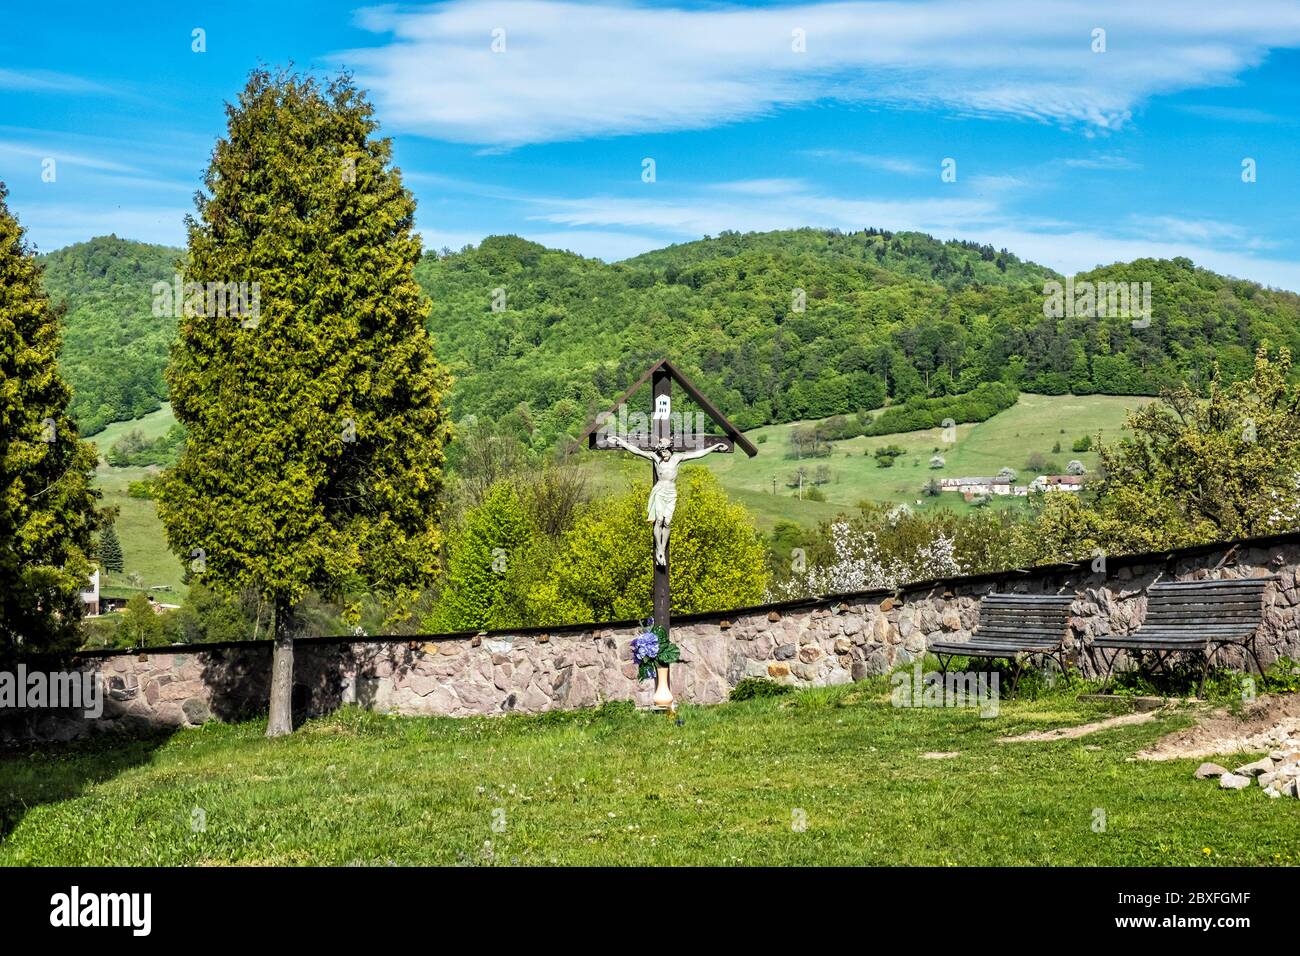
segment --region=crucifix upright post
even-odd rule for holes
[[[664,547],[664,561],[662,565],[654,562],[653,599],[653,616],[655,623],[663,626],[666,634],[671,630],[671,603],[669,570],[671,537]],[[660,396],[665,397],[671,403],[672,375],[662,366],[654,370],[652,380],[654,405],[658,407]],[[652,417],[652,444],[664,438],[675,438],[670,433],[671,422],[669,417]],[[657,475],[655,467],[652,462],[651,484],[655,482]]]

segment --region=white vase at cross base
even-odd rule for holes
[[[656,675],[657,681],[653,701],[656,707],[670,708],[674,699],[669,684],[669,667],[656,664]]]

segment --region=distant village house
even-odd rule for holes
[[[1000,477],[948,477],[939,479],[940,490],[958,492],[968,500],[978,496],[1025,496],[1031,491],[1053,491],[1076,492],[1082,490],[1084,477],[1072,475],[1040,475],[1025,485]]]

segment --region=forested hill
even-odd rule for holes
[[[498,421],[541,449],[574,432],[591,412],[612,400],[654,360],[668,354],[742,427],[836,414],[971,391],[986,381],[1044,393],[1151,394],[1185,376],[1203,383],[1215,358],[1232,377],[1243,376],[1260,341],[1300,350],[1300,297],[1198,269],[1188,260],[1143,260],[1103,268],[1078,278],[1152,282],[1153,317],[1148,327],[1135,329],[1127,318],[1045,318],[1043,282],[1060,276],[1001,249],[872,229],[854,233],[807,229],[753,234],[731,233],[661,249],[612,265],[503,235],[453,254],[426,254],[416,274],[432,301],[430,322],[439,355],[455,372],[454,413]],[[69,303],[63,361],[77,394],[73,408],[85,432],[151,410],[166,395],[161,375],[176,320],[151,316],[151,284],[170,277],[181,251],[105,237],[45,256],[48,289]]]
[[[96,432],[111,422],[136,418],[159,408],[167,393],[162,377],[176,328],[175,318],[152,316],[152,285],[159,280],[171,282],[183,250],[128,241],[109,236],[70,246],[43,256],[45,289],[55,303],[66,303],[61,367],[73,390],[71,413],[84,435]]]
[[[529,436],[538,448],[577,427],[590,410],[613,398],[654,359],[669,354],[741,426],[850,413],[884,404],[972,391],[983,382],[1002,382],[1022,390],[1046,393],[1152,394],[1184,377],[1204,383],[1215,358],[1232,378],[1246,375],[1254,348],[1263,341],[1300,351],[1300,297],[1198,269],[1188,260],[1144,260],[1097,269],[1079,279],[1152,282],[1153,318],[1147,327],[1134,328],[1129,318],[1045,318],[1043,282],[1056,274],[991,247],[938,241],[915,233],[798,231],[730,234],[659,250],[611,266],[515,238],[495,237],[448,257],[426,256],[416,273],[434,301],[430,321],[439,353],[457,372],[456,413],[486,415]],[[805,293],[801,312],[796,289]]]
[[[942,284],[950,288],[979,283],[991,285],[1020,286],[1029,283],[1041,287],[1043,278],[1059,278],[1053,270],[1019,259],[1007,250],[969,242],[941,242],[928,235],[914,232],[889,233],[874,229],[849,234],[834,230],[795,229],[758,233],[725,232],[718,237],[677,244],[626,260],[626,264],[662,270],[671,282],[679,271],[710,260],[766,251],[797,257],[807,256],[851,270],[869,264],[888,272]]]

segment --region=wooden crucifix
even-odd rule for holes
[[[680,462],[701,458],[710,453],[731,453],[737,444],[752,458],[758,450],[668,359],[662,359],[645,372],[607,411],[597,417],[570,450],[586,439],[589,448],[596,450],[621,450],[650,460],[652,467],[652,489],[647,506],[647,516],[654,538],[654,622],[669,632],[671,617],[669,575],[671,523],[677,497],[676,480]],[[672,384],[675,380],[722,431],[723,435],[702,434],[683,416],[672,411]],[[652,384],[654,409],[648,417],[642,413],[627,414],[626,401],[649,380]]]

